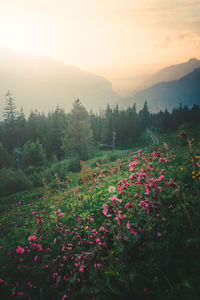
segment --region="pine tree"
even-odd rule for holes
[[[4,143],[9,151],[13,150],[13,149],[16,145],[17,141],[16,128],[16,122],[17,114],[15,102],[13,97],[12,99],[11,92],[10,94],[9,90],[5,96],[6,104],[4,108]]]
[[[90,119],[88,114],[86,110],[82,104],[81,103],[79,99],[78,99],[73,103],[73,108],[70,115],[69,116],[68,126],[66,130],[64,131],[64,135],[62,143],[63,144],[63,148],[67,156],[79,155],[78,156],[81,161],[82,160],[86,160],[88,157],[88,152],[91,144],[92,138],[92,132]]]

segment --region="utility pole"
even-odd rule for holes
[[[116,137],[116,133],[114,129],[113,130],[112,143],[112,152],[114,152],[115,144]]]
[[[21,152],[17,149],[15,149],[16,155],[17,167],[19,171],[20,168],[20,156]]]

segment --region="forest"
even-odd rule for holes
[[[166,110],[158,113],[150,113],[148,107],[148,103],[145,102],[143,108],[138,112],[135,104],[131,107],[124,109],[120,109],[116,105],[113,109],[108,105],[97,114],[87,112],[79,99],[74,102],[71,112],[67,113],[62,109],[58,107],[46,115],[37,111],[31,112],[27,119],[23,112],[23,108],[18,112],[15,101],[9,91],[6,96],[6,102],[3,113],[4,118],[0,125],[0,171],[1,185],[0,189],[1,195],[7,195],[17,191],[21,191],[42,185],[42,179],[45,178],[50,181],[53,175],[57,173],[62,180],[69,171],[75,172],[80,171],[80,161],[85,161],[89,158],[95,157],[101,145],[106,145],[110,150],[112,147],[113,130],[115,133],[115,140],[116,148],[124,145],[129,148],[140,139],[146,128],[155,128],[159,133],[174,132],[184,122],[193,124],[194,126],[200,122],[200,108],[197,104],[190,108],[181,105],[170,112]]]

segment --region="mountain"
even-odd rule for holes
[[[139,92],[127,101],[127,105],[131,105],[135,102],[139,110],[143,105],[146,99],[150,110],[150,111],[155,112],[166,109],[170,110],[175,107],[179,106],[180,102],[184,105],[188,105],[190,107],[195,104],[200,104],[200,67],[178,80],[175,80],[167,82],[162,82],[155,85],[151,87]]]
[[[100,107],[104,108],[107,103],[112,104],[120,103],[121,97],[113,91],[111,82],[100,76],[80,70],[80,69],[74,66],[65,64],[46,57],[33,57],[6,49],[0,48],[0,105],[1,111],[5,104],[4,98],[7,91],[9,90],[16,101],[17,108],[23,107],[26,114],[35,109],[45,112],[56,108],[57,105],[67,110],[71,110],[72,104],[78,97],[85,107],[94,111],[99,111]]]
[[[158,72],[142,83],[138,88],[141,90],[145,89],[160,82],[168,81],[177,80],[181,78],[190,73],[196,69],[200,67],[200,60],[196,59],[197,58],[193,58],[188,61],[183,63],[170,66],[166,67],[162,69]]]

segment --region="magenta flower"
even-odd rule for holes
[[[114,195],[108,199],[112,201],[112,202],[115,201],[122,202],[122,200],[118,199],[116,195]]]
[[[34,241],[38,238],[34,235],[33,236],[29,236],[28,239],[30,241]]]
[[[34,262],[37,262],[38,258],[38,256],[34,256]]]
[[[19,245],[16,250],[16,253],[20,253],[20,254],[24,253],[25,249],[24,251],[24,248]]]
[[[157,232],[157,237],[161,237],[163,235],[159,232]]]
[[[134,161],[129,164],[129,167],[130,171],[133,171],[135,166],[137,166],[139,163],[138,162],[134,160]]]
[[[130,224],[128,220],[127,227],[127,228],[132,234],[133,232],[134,236],[137,236],[137,234],[134,230],[133,227],[134,226]]]
[[[104,209],[103,208],[103,213],[106,217],[107,216],[108,210],[107,204],[106,206],[104,203],[103,207]]]
[[[43,249],[42,245],[35,243],[33,244],[32,245],[33,250],[34,249],[38,249],[40,251],[44,250]]]
[[[127,202],[125,206],[125,208],[128,208],[130,206],[130,202]]]
[[[117,215],[116,216],[117,221],[118,219],[122,219],[121,220],[125,218],[126,216],[121,214],[119,211]]]

